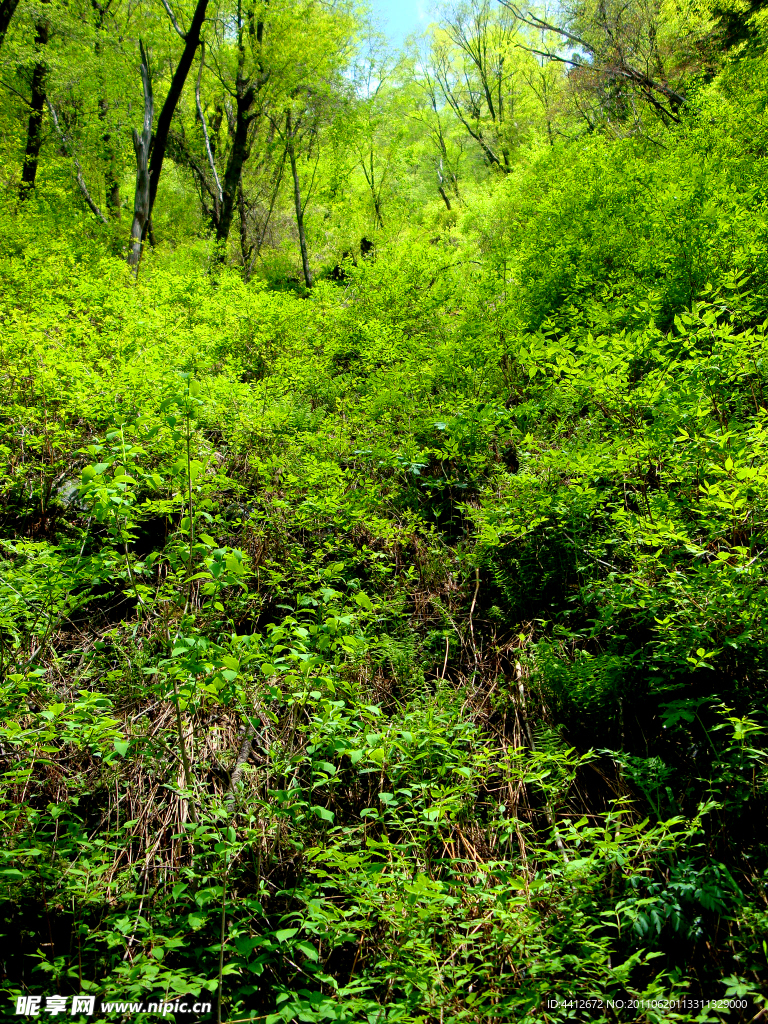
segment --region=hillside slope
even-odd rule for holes
[[[94,993],[94,1021],[117,1019],[101,1000],[209,999],[219,1021],[568,1021],[757,1020],[768,988],[766,876],[766,576],[768,469],[768,227],[764,65],[755,61],[748,96],[726,75],[703,91],[699,107],[661,146],[594,139],[537,153],[437,238],[400,237],[306,299],[207,265],[203,242],[149,253],[136,283],[98,235],[73,224],[50,236],[45,198],[3,218],[0,368],[3,477],[0,565],[2,670],[2,1019],[13,1019],[17,995]],[[636,1008],[636,1000],[710,1000],[709,1005]],[[615,1001],[587,1009],[565,998]]]

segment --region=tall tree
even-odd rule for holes
[[[215,222],[218,261],[226,259],[228,240],[235,218],[239,217],[241,258],[247,269],[255,251],[258,255],[277,198],[285,162],[291,167],[293,204],[302,239],[304,279],[311,281],[304,215],[310,198],[301,181],[302,144],[309,139],[317,140],[321,97],[342,88],[339,79],[353,24],[343,10],[329,9],[315,0],[300,5],[270,5],[263,0],[236,0],[231,21],[225,22],[229,31],[219,31],[218,44],[210,59],[211,70],[223,91],[222,103],[227,115],[228,138],[221,179],[219,212]],[[261,209],[255,220],[253,238],[249,238],[249,209]],[[198,102],[198,116],[204,126],[203,104]],[[206,143],[212,176],[217,172]],[[297,187],[301,198],[297,207],[295,196]]]
[[[222,185],[221,209],[216,228],[216,237],[219,259],[224,259],[226,244],[236,209],[244,164],[250,155],[252,125],[262,112],[261,106],[255,103],[270,78],[270,69],[265,66],[263,55],[264,17],[257,16],[255,0],[243,11],[242,0],[237,0],[236,19],[236,33],[237,57],[234,84],[230,91],[234,104],[231,131],[232,138]]]
[[[357,166],[362,172],[370,202],[374,231],[383,229],[385,223],[384,208],[387,197],[394,184],[402,152],[401,144],[405,135],[407,120],[403,115],[405,111],[398,108],[401,97],[398,87],[402,62],[391,50],[385,38],[368,23],[365,28],[361,51],[353,63],[352,76],[354,89],[350,130],[351,143]]]
[[[131,266],[138,267],[142,246],[150,228],[151,218],[168,143],[172,119],[177,106],[196,51],[201,41],[201,33],[209,0],[197,0],[188,30],[184,33],[167,1],[162,0],[175,30],[185,44],[175,68],[158,120],[154,136],[151,135],[151,113],[150,118],[150,139],[145,147],[144,140],[147,129],[147,110],[154,105],[149,102],[152,90],[148,58],[142,45],[142,79],[144,86],[144,127],[141,136],[134,132],[134,147],[136,152],[137,168],[133,223],[128,261]],[[135,232],[140,224],[142,231],[137,241]],[[141,144],[137,148],[137,138]]]
[[[708,28],[708,20],[690,5],[669,6],[649,0],[565,0],[558,8],[557,17],[550,17],[531,6],[511,0],[500,0],[501,5],[523,23],[554,43],[527,42],[528,48],[550,61],[565,64],[571,69],[574,84],[601,94],[601,105],[606,116],[622,118],[632,113],[633,105],[628,98],[637,98],[666,122],[678,122],[680,109],[686,101],[681,79],[702,62],[701,42]],[[566,46],[571,49],[570,55],[563,52]]]
[[[511,156],[519,126],[519,115],[515,108],[519,97],[520,85],[515,51],[518,41],[519,20],[508,11],[494,9],[491,0],[470,0],[447,10],[442,25],[434,32],[432,50],[432,72],[448,105],[471,138],[478,144],[488,165],[505,173],[511,169]]]
[[[50,23],[46,12],[42,11],[36,21],[35,30],[35,62],[32,69],[31,82],[31,95],[27,128],[25,152],[23,161],[20,188],[20,199],[26,198],[34,188],[36,181],[42,138],[43,111],[46,103],[46,91],[48,67],[45,51],[49,42]]]
[[[121,213],[120,176],[116,141],[109,123],[110,106],[106,94],[105,71],[100,67],[100,94],[97,99],[98,113],[101,128],[101,141],[105,163],[104,179],[105,181],[106,207],[112,219],[119,221]],[[106,34],[106,23],[114,0],[90,0],[94,15],[96,36],[94,48],[96,59],[102,64],[104,47],[103,38]]]
[[[421,37],[419,50],[415,54],[414,65],[411,74],[414,91],[414,98],[412,118],[421,126],[426,135],[427,147],[437,183],[437,191],[448,210],[452,210],[452,200],[459,198],[459,169],[464,150],[464,137],[456,131],[457,121],[450,106],[446,102],[431,65],[430,53],[424,51],[423,45],[427,37]]]
[[[140,133],[134,128],[132,134],[136,163],[136,181],[134,197],[134,210],[128,263],[137,269],[140,261],[143,240],[147,230],[151,212],[149,159],[152,142],[152,128],[154,112],[154,101],[151,71],[147,54],[142,43],[140,43],[141,63],[141,72],[144,102],[144,116],[142,129]]]
[[[292,120],[290,108],[286,115],[285,135],[286,139],[286,146],[289,157],[293,182],[294,198],[294,204],[304,277],[307,288],[312,288],[313,278],[310,270],[304,218],[305,204],[302,204],[299,175],[297,166],[295,141],[301,122],[294,124]]]
[[[330,121],[328,108],[331,97],[328,91],[322,92],[309,87],[297,89],[288,106],[283,119],[271,118],[273,126],[282,143],[291,168],[293,206],[298,235],[304,280],[308,289],[313,286],[313,275],[310,266],[305,217],[308,205],[314,194],[317,182],[317,173],[320,160],[320,136],[322,128]],[[302,186],[299,161],[302,157],[310,169],[308,180]]]

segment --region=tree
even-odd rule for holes
[[[134,130],[134,149],[136,153],[137,169],[131,242],[128,258],[129,266],[138,267],[143,242],[149,230],[153,208],[167,147],[172,120],[196,51],[201,41],[201,32],[209,0],[197,0],[188,31],[183,31],[167,2],[162,0],[174,29],[185,44],[176,66],[158,120],[154,136],[151,132],[154,105],[153,100],[151,74],[148,57],[141,43],[141,69],[144,97],[144,122],[141,135]]]
[[[229,87],[223,75],[221,79],[234,103],[234,109],[230,121],[231,143],[223,179],[220,211],[216,225],[216,240],[220,259],[224,259],[226,246],[240,193],[243,167],[250,154],[252,139],[252,127],[263,111],[256,101],[270,78],[271,70],[264,64],[263,49],[265,24],[253,1],[243,10],[242,0],[237,0],[235,23],[237,55],[234,82]]]
[[[187,142],[184,160],[193,171],[201,195],[213,201],[208,209],[217,244],[217,259],[223,262],[234,217],[239,217],[241,257],[248,276],[254,252],[258,255],[278,195],[286,160],[291,168],[293,204],[300,238],[304,276],[309,287],[312,278],[304,220],[313,185],[311,181],[303,197],[300,179],[301,149],[305,142],[317,154],[320,126],[328,106],[327,97],[342,89],[340,75],[353,24],[343,9],[328,11],[319,3],[310,2],[298,8],[261,5],[238,0],[229,22],[225,18],[217,28],[216,46],[209,59],[208,88],[216,80],[221,91],[214,101],[216,130],[227,127],[225,145],[211,145],[206,126],[205,103],[197,92],[197,116],[202,132],[206,156],[195,155]],[[263,211],[249,237],[249,216],[257,206]],[[225,167],[220,180],[216,166],[217,161]],[[254,166],[245,178],[246,166]]]
[[[363,49],[354,62],[352,68],[353,94],[351,108],[349,139],[355,158],[356,165],[362,172],[370,202],[374,231],[384,229],[384,204],[387,193],[391,189],[401,155],[401,147],[406,131],[407,120],[397,105],[400,98],[398,78],[404,66],[401,60],[391,52],[385,38],[368,23],[365,27]]]
[[[102,128],[101,139],[105,161],[105,179],[106,207],[113,219],[119,221],[121,213],[120,178],[117,144],[109,124],[110,105],[106,95],[107,91],[104,70],[100,75],[101,90],[97,100],[100,124]],[[97,59],[103,58],[104,38],[107,33],[107,20],[112,9],[114,0],[90,0],[94,15],[96,36],[94,48]]]
[[[296,156],[296,140],[301,124],[301,120],[293,121],[290,107],[286,113],[285,129],[286,149],[289,157],[293,182],[294,204],[304,278],[307,288],[311,288],[313,283],[312,275],[309,264],[304,217],[308,197],[302,202],[299,177]]]
[[[446,101],[465,130],[479,146],[488,165],[505,173],[511,169],[511,155],[519,130],[516,107],[520,91],[519,71],[515,50],[518,45],[519,19],[508,11],[495,11],[490,0],[472,0],[446,11],[443,25],[434,30],[431,55],[432,73]]]
[[[608,117],[625,118],[631,113],[633,97],[637,97],[667,123],[679,121],[679,112],[685,101],[683,77],[702,61],[700,44],[709,24],[691,7],[677,7],[654,0],[568,0],[558,8],[557,19],[538,13],[536,8],[508,0],[500,0],[501,5],[524,24],[543,36],[540,45],[528,41],[527,47],[548,61],[562,63],[570,68],[572,83],[578,87],[600,93],[603,112]],[[565,46],[573,48],[569,56],[562,53]]]
[[[47,103],[51,119],[60,138],[63,150],[72,160],[75,171],[76,180],[81,193],[92,213],[104,224],[108,223],[98,206],[94,201],[86,184],[79,158],[71,151],[71,142],[61,125],[53,105],[48,98]]]
[[[149,160],[152,143],[152,128],[154,113],[154,101],[151,72],[148,58],[142,42],[140,43],[141,61],[141,72],[144,100],[144,116],[142,129],[140,133],[134,128],[132,134],[136,163],[136,182],[134,196],[134,208],[129,256],[128,260],[129,264],[137,269],[141,256],[142,242],[148,227],[151,210],[151,202]]]
[[[437,191],[449,212],[452,208],[451,199],[459,198],[459,170],[465,147],[464,141],[466,136],[456,129],[459,124],[451,107],[447,104],[431,65],[429,51],[422,50],[416,54],[412,73],[412,80],[415,91],[412,118],[425,130],[427,143],[431,156],[430,160],[437,180]]]
[[[529,59],[522,59],[520,63],[520,74],[529,92],[534,98],[540,110],[544,125],[547,140],[552,146],[557,129],[555,122],[557,110],[561,104],[564,91],[564,65],[557,61],[548,60],[545,51],[551,40],[551,33],[541,29],[532,38],[530,32],[521,42],[521,46]]]
[[[43,111],[45,107],[48,69],[45,51],[49,42],[50,22],[44,7],[36,17],[34,46],[35,56],[30,83],[31,89],[25,151],[23,161],[20,188],[20,199],[25,199],[34,188],[37,174],[39,157],[42,141],[42,129]]]

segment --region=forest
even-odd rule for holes
[[[757,0],[450,0],[399,47],[383,33],[370,9],[347,0],[0,0],[0,1021],[412,1024],[768,1021],[768,5]]]

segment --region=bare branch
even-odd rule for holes
[[[523,49],[532,54],[543,57],[549,60],[568,65],[575,68],[590,68],[590,65],[586,65],[581,61],[570,58],[566,58],[550,51],[544,51],[522,44],[517,44],[519,48]]]
[[[199,70],[195,88],[195,98],[197,111],[202,127],[206,151],[209,163],[216,185],[218,200],[219,205],[223,200],[223,192],[219,177],[216,169],[214,156],[211,146],[205,117],[200,98],[200,89],[201,81],[205,60],[205,44],[201,42],[201,56]]]
[[[173,27],[182,40],[186,40],[186,33],[182,31],[170,6],[167,0],[161,0],[165,10],[168,15]]]
[[[592,62],[588,63],[573,56],[569,59],[554,53],[540,50],[525,44],[517,44],[522,48],[534,54],[578,68],[588,69],[612,79],[622,79],[636,86],[649,104],[663,116],[679,122],[677,115],[657,99],[655,93],[663,97],[673,106],[682,106],[686,103],[685,97],[664,83],[655,79],[629,62],[619,46],[605,17],[600,27],[608,37],[608,52],[601,52],[599,47],[562,26],[557,25],[542,18],[511,0],[498,0],[502,5],[510,10],[521,22],[541,32],[549,32],[573,43],[590,56]],[[624,11],[619,12],[619,19]]]
[[[583,48],[588,52],[594,54],[594,47],[585,40],[563,28],[554,25],[526,10],[525,12],[511,0],[498,0],[501,4],[509,9],[515,17],[525,24],[540,31],[548,31],[553,32]]]
[[[150,179],[148,162],[152,140],[152,131],[154,108],[151,74],[148,57],[142,41],[140,41],[141,65],[141,72],[144,100],[144,112],[143,127],[140,135],[134,127],[132,135],[137,164],[137,174],[134,205],[134,214],[131,232],[131,245],[129,253],[128,262],[137,272],[142,248],[142,241],[151,213]]]
[[[47,106],[54,125],[59,135],[66,154],[72,157],[75,170],[76,180],[87,205],[92,212],[104,225],[108,225],[108,221],[92,198],[84,180],[81,166],[77,157],[73,154],[67,137],[61,126],[56,112],[49,98],[46,97]]]

